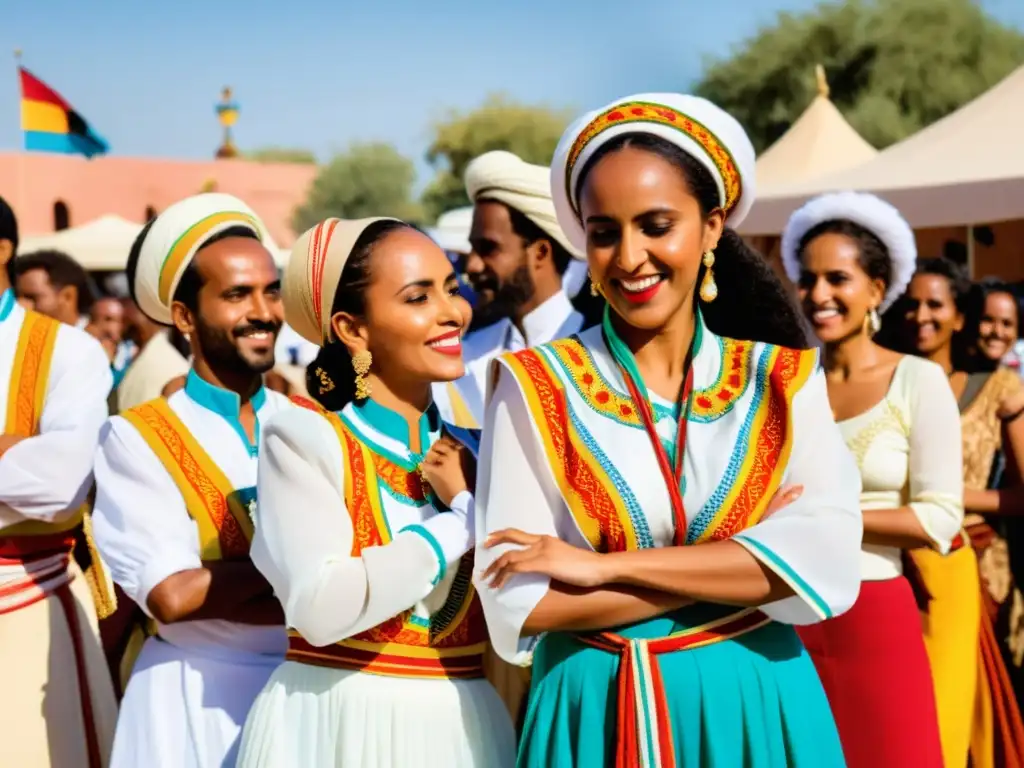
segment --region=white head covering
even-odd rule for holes
[[[503,203],[519,211],[568,251],[576,259],[585,259],[585,252],[573,244],[559,224],[551,194],[550,169],[544,166],[529,164],[510,152],[497,150],[484,154],[474,159],[465,170],[465,183],[468,196],[474,203],[479,199],[489,199]]]
[[[365,229],[375,222],[385,220],[398,221],[381,217],[358,220],[326,219],[301,235],[293,246],[283,279],[282,290],[286,322],[301,336],[314,344],[322,345],[332,339],[331,312],[342,273],[354,246]]]
[[[795,283],[799,280],[801,265],[798,250],[805,235],[816,226],[827,221],[842,220],[853,222],[874,234],[886,246],[892,265],[892,278],[878,310],[883,312],[904,292],[916,269],[917,256],[916,243],[912,229],[896,208],[887,202],[869,193],[846,191],[821,195],[808,201],[790,217],[781,239],[781,256],[787,276]]]
[[[228,229],[239,227],[249,230],[262,242],[266,232],[265,226],[253,210],[238,198],[225,193],[204,193],[181,200],[164,210],[152,223],[142,244],[134,278],[135,298],[141,310],[154,321],[166,325],[172,324],[171,304],[181,277],[199,250],[213,238]]]
[[[627,133],[644,133],[657,136],[676,145],[703,165],[714,179],[719,191],[720,204],[726,213],[728,225],[737,227],[748,213],[755,197],[755,155],[753,147],[742,126],[733,117],[711,102],[696,96],[667,93],[648,93],[626,97],[577,119],[564,133],[556,150],[551,170],[550,184],[559,222],[571,241],[581,250],[585,250],[586,238],[575,197],[580,173],[597,150],[612,139]]]

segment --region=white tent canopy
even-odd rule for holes
[[[740,230],[745,234],[776,234],[782,231],[789,216],[804,200],[826,191],[852,189],[875,192],[898,207],[914,228],[987,223],[1024,218],[1024,81],[1024,67],[1019,68],[993,88],[946,117],[879,153],[874,159],[854,168],[800,183],[764,190]]]
[[[804,182],[861,165],[877,155],[878,151],[854,130],[831,101],[823,69],[819,64],[817,70],[818,94],[809,106],[782,136],[759,156],[756,166],[756,177],[759,190],[763,194],[772,188]]]
[[[88,270],[93,271],[124,269],[130,249],[143,225],[110,214],[81,226],[43,235],[24,237],[19,244],[18,254],[26,254],[40,250],[58,250],[68,255]]]
[[[57,250],[67,254],[89,271],[119,271],[125,268],[130,250],[143,225],[127,220],[115,215],[106,215],[81,226],[49,234],[23,237],[19,245],[18,254],[26,254],[40,250]],[[278,266],[283,267],[287,262],[289,252],[279,248],[265,232],[264,243],[273,256]]]

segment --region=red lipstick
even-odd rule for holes
[[[440,335],[428,341],[427,346],[438,353],[454,356],[461,356],[462,352],[461,337],[461,330],[456,330]],[[447,342],[452,339],[456,339],[456,343],[442,343]]]

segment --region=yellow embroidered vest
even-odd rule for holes
[[[18,339],[10,377],[4,433],[27,438],[38,434],[49,381],[49,374],[60,324],[56,320],[29,310],[25,315]],[[46,536],[72,530],[82,523],[84,514],[90,506],[86,504],[74,514],[59,523],[53,524],[35,520],[28,520],[0,529],[0,537]]]
[[[60,325],[56,320],[32,311],[27,311],[19,334],[10,377],[4,433],[24,437],[38,435],[49,381],[49,375]],[[104,619],[116,610],[117,604],[112,585],[103,567],[101,558],[93,542],[90,511],[92,502],[91,498],[73,514],[58,523],[28,520],[0,529],[1,537],[23,539],[48,537],[64,533],[75,537],[75,553],[92,593],[98,617]]]
[[[472,583],[473,555],[463,556],[445,604],[427,623],[418,619],[410,609],[371,629],[327,647],[313,647],[293,630],[289,630],[288,660],[311,664],[391,676],[445,678],[478,678],[483,676],[483,657],[487,642],[486,626],[481,606]],[[426,498],[426,491],[418,473],[410,472],[372,451],[334,414],[303,398],[292,398],[296,404],[318,411],[329,421],[336,432],[342,448],[345,484],[345,504],[353,522],[354,538],[351,555],[356,558],[364,548],[387,545],[391,539],[382,509],[381,486],[386,485],[397,494],[422,503]]]
[[[248,558],[253,531],[253,525],[248,506],[221,470],[163,398],[158,398],[130,409],[120,415],[133,425],[170,475],[184,499],[188,513],[196,523],[199,535],[201,558],[205,560]]]

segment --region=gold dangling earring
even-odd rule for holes
[[[715,259],[713,251],[708,250],[703,257],[703,264],[706,268],[704,276],[701,282],[699,293],[701,299],[707,303],[711,303],[717,298],[718,292],[718,288],[713,275],[713,267]]]
[[[871,338],[881,330],[881,319],[877,310],[877,308],[871,308],[864,318],[864,332]]]
[[[355,372],[355,399],[360,400],[369,398],[371,391],[370,384],[366,381],[366,376],[370,369],[372,362],[372,355],[367,349],[352,356],[352,365]]]
[[[599,281],[593,279],[592,274],[588,271],[588,277],[590,281],[590,292],[593,297],[603,296],[603,293],[601,285]]]

